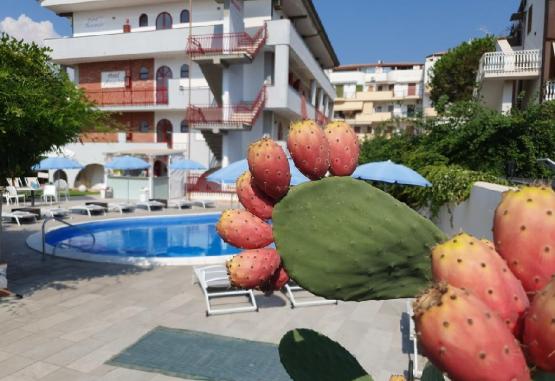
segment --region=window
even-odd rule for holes
[[[180,73],[180,77],[183,78],[189,78],[189,65],[187,64],[183,64],[181,67]]]
[[[342,85],[336,85],[336,94],[338,98],[342,98],[344,94],[344,86]]]
[[[148,26],[148,16],[146,14],[142,14],[139,18],[139,27],[144,27]]]
[[[156,29],[158,30],[167,29],[171,29],[172,27],[172,18],[170,14],[166,12],[162,12],[157,16],[156,23]]]
[[[527,20],[527,34],[529,34],[531,32],[532,28],[532,24],[533,12],[532,14],[533,9],[532,5],[531,5],[528,11]]]
[[[393,112],[394,108],[394,106],[392,105],[388,105],[388,112]]]
[[[392,84],[389,85],[389,90],[392,91],[394,90],[394,85]]]
[[[189,128],[187,120],[183,120],[180,125],[180,129],[181,133],[189,133]]]
[[[186,10],[186,9],[182,11],[180,15],[180,23],[189,23],[190,19],[190,14],[189,10]]]
[[[382,106],[377,106],[375,110],[375,112],[382,112]]]
[[[361,127],[357,126],[355,126],[355,133],[360,134],[361,132]]]
[[[416,106],[412,104],[408,104],[410,105],[407,105],[407,116],[410,117],[414,117],[416,112]]]
[[[362,92],[363,90],[363,85],[356,85],[356,92]]]
[[[382,91],[383,90],[383,86],[381,85],[380,84],[377,88],[377,91]]]
[[[139,79],[142,80],[148,80],[149,78],[149,72],[148,68],[142,66],[139,72]]]
[[[139,131],[144,133],[149,131],[149,125],[147,121],[141,121],[139,127]]]

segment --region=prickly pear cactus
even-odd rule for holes
[[[293,381],[373,381],[372,377],[368,375],[353,355],[338,343],[315,331],[307,329],[296,329],[285,334],[280,341],[279,348],[280,360]]]
[[[352,301],[392,299],[415,296],[429,286],[431,275],[430,248],[447,237],[436,226],[416,212],[387,194],[364,182],[347,177],[332,177],[294,187],[289,193],[275,208],[273,214],[274,238],[285,267],[292,278],[304,288],[317,295],[330,299]]]

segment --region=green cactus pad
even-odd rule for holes
[[[437,368],[430,362],[428,362],[424,368],[420,381],[445,381],[445,379],[442,372]]]
[[[555,381],[555,373],[548,373],[537,370],[536,372],[532,374],[532,380],[535,381]]]
[[[404,204],[365,182],[347,177],[332,177],[296,186],[275,208],[273,214],[274,238],[285,267],[290,276],[302,287],[317,295],[330,299],[349,301],[378,300],[413,297],[425,289],[431,280],[430,248],[447,237],[432,223]]]
[[[292,331],[287,332],[280,341],[279,348],[280,360],[291,378],[295,381],[374,381],[361,366],[353,355],[350,353],[338,343],[315,331],[307,329],[297,329]]]

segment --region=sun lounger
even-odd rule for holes
[[[194,276],[201,287],[205,298],[207,316],[219,314],[258,311],[258,307],[252,290],[245,290],[232,288],[225,265],[213,265],[211,266],[204,266],[194,267]],[[215,308],[211,306],[210,299],[215,298],[231,297],[234,296],[246,296],[250,305],[242,307]]]
[[[413,347],[413,354],[411,362],[412,363],[412,367],[409,364],[409,368],[412,368],[412,376],[414,378],[420,378],[422,375],[422,371],[419,370],[418,363],[418,344],[416,332],[413,317],[414,314],[412,306],[412,300],[406,300],[406,309],[408,317],[409,325],[408,330],[409,328],[409,333],[408,338],[412,341]]]
[[[11,222],[12,220],[16,222],[18,226],[21,226],[21,221],[29,221],[36,222],[37,218],[36,214],[30,213],[31,212],[19,211],[14,211],[10,212],[3,212],[2,215],[2,219],[9,219]]]
[[[168,207],[171,207],[179,209],[187,209],[192,208],[193,204],[193,202],[185,199],[171,199],[173,200],[168,200]]]
[[[93,213],[95,215],[102,214],[103,216],[106,212],[106,208],[96,205],[80,205],[76,206],[72,206],[69,210],[73,213],[78,213],[82,214],[85,213],[90,217],[92,217]]]
[[[161,210],[165,205],[159,201],[155,201],[151,200],[152,201],[143,201],[136,203],[137,207],[146,209],[150,212],[153,210]]]
[[[133,212],[136,208],[137,207],[133,204],[129,203],[109,203],[108,206],[108,210],[110,211],[119,212],[120,214]]]
[[[291,304],[291,308],[311,306],[318,306],[325,305],[338,304],[337,300],[330,300],[318,297],[306,298],[301,298],[304,300],[300,300],[294,296],[296,292],[308,292],[293,282],[290,282],[285,285],[286,294]]]
[[[63,218],[69,216],[70,212],[69,210],[62,208],[51,208],[44,210],[42,214],[45,217],[59,218]]]
[[[191,200],[194,206],[197,206],[205,208],[212,208],[216,207],[216,205],[214,201],[210,200]]]

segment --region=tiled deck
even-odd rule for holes
[[[297,327],[312,328],[327,334],[354,353],[364,367],[379,381],[388,381],[390,375],[403,373],[408,365],[408,343],[405,326],[407,316],[403,314],[405,302],[400,300],[383,302],[341,303],[337,306],[327,306],[290,309],[284,295],[277,293],[270,297],[257,295],[261,312],[206,317],[202,294],[197,285],[193,285],[191,268],[185,267],[164,267],[145,269],[116,265],[82,262],[53,258],[42,261],[39,254],[28,249],[23,240],[30,234],[40,230],[41,223],[19,227],[13,225],[5,226],[3,237],[3,248],[8,258],[10,288],[26,297],[21,300],[0,304],[0,381],[42,380],[47,381],[114,380],[143,381],[183,380],[156,374],[107,366],[104,362],[134,342],[141,336],[158,325],[197,330],[241,338],[278,343],[284,332]],[[178,213],[177,211],[165,210],[156,214]],[[89,217],[76,217],[71,221],[76,222]],[[134,216],[148,213],[139,211]],[[108,218],[120,215],[110,213]]]

